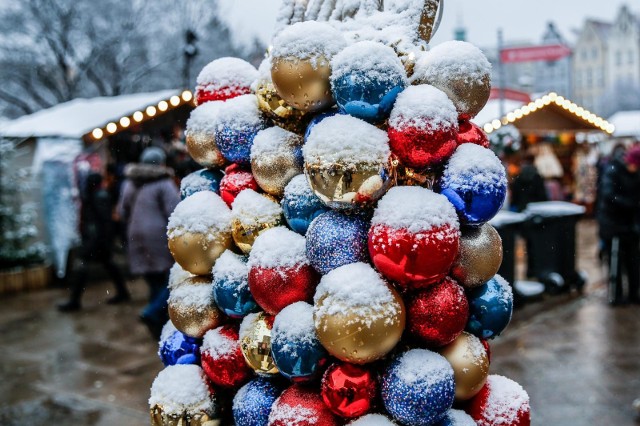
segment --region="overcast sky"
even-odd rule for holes
[[[507,41],[538,41],[544,31],[548,21],[555,21],[564,36],[573,40],[572,30],[579,28],[586,17],[612,21],[621,5],[625,3],[634,6],[636,0],[627,1],[619,0],[461,0],[445,0],[445,11],[443,21],[434,41],[439,42],[453,38],[453,29],[461,21],[467,29],[467,40],[482,47],[495,47],[497,28],[502,28]],[[268,42],[270,38],[280,0],[219,0],[224,12],[233,27],[249,39],[254,35]],[[632,6],[636,13],[640,12],[640,7]]]

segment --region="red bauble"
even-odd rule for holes
[[[456,138],[457,132],[455,128],[441,129],[430,129],[424,130],[413,127],[409,127],[397,129],[390,126],[388,130],[389,141],[391,150],[400,160],[404,165],[412,168],[421,169],[437,165],[446,161],[453,153],[457,146],[457,142]]]
[[[342,417],[349,418],[353,418],[361,416],[367,413],[371,410],[377,391],[377,382],[373,373],[365,367],[346,363],[336,363],[329,367],[325,373],[322,380],[322,398],[331,411]]]
[[[268,426],[339,426],[338,420],[324,403],[320,395],[312,390],[298,385],[293,385],[284,391],[272,406],[269,418]]]
[[[530,426],[530,408],[529,397],[525,390],[517,383],[505,377],[497,375],[490,375],[485,385],[476,396],[471,399],[465,407],[465,411],[475,420],[478,426],[492,426],[498,424],[502,426]]]
[[[488,340],[480,339],[480,340],[486,351],[489,364],[491,361],[491,348],[489,343]]]
[[[200,85],[196,87],[195,98],[196,104],[199,105],[211,101],[224,101],[242,95],[251,93],[250,87],[230,86],[219,87],[215,90],[208,90],[209,85]]]
[[[240,386],[251,378],[253,373],[245,361],[238,342],[239,336],[237,329],[231,325],[226,325],[207,332],[204,337],[201,349],[201,364],[204,371],[214,385],[227,388],[236,388]]]
[[[258,190],[258,185],[251,172],[244,169],[239,164],[232,164],[225,169],[225,176],[221,179],[219,188],[221,199],[230,207],[238,194],[243,190],[247,189]]]
[[[383,224],[376,224],[369,230],[368,243],[370,255],[377,270],[387,278],[409,288],[421,288],[442,280],[448,273],[458,253],[460,233],[457,229],[449,225],[438,226],[426,231],[412,233],[405,229],[396,229]]]
[[[457,136],[457,141],[458,145],[465,143],[472,143],[481,146],[485,148],[489,148],[490,144],[489,140],[486,134],[480,127],[473,123],[468,120],[461,120],[459,123],[459,132]]]
[[[416,293],[406,294],[405,301],[407,312],[407,324],[409,332],[427,346],[434,348],[443,346],[452,342],[464,329],[468,320],[469,312],[469,305],[463,289],[457,282],[450,277],[446,277],[442,282]]]
[[[293,267],[281,268],[265,268],[257,266],[251,267],[248,279],[250,291],[257,304],[268,314],[275,315],[287,306],[295,302],[304,301],[310,302],[313,298],[314,293],[320,277],[314,269],[309,265],[302,265]]]

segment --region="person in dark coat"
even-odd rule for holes
[[[80,259],[82,263],[72,284],[70,298],[66,303],[58,305],[58,309],[63,312],[78,311],[81,307],[81,298],[86,286],[89,262],[95,262],[101,264],[108,273],[115,286],[116,294],[106,302],[112,304],[120,303],[129,300],[130,296],[125,284],[124,278],[112,259],[113,237],[112,204],[108,193],[102,186],[102,176],[97,173],[90,173],[87,178],[85,191],[81,201],[80,226],[81,245],[80,250]]]
[[[180,200],[179,191],[173,179],[173,170],[166,167],[166,155],[162,149],[152,146],[143,151],[140,163],[128,165],[125,169],[125,180],[117,208],[119,217],[126,224],[128,241],[127,248],[131,274],[143,276],[149,287],[149,302],[141,314],[141,319],[148,327],[154,337],[159,338],[162,327],[168,319],[167,308],[169,271],[174,262],[169,250],[166,232],[169,217]]]
[[[604,169],[599,190],[599,205],[597,218],[599,225],[599,235],[603,242],[603,250],[609,264],[609,302],[614,305],[623,303],[623,279],[626,274],[629,292],[628,299],[631,303],[640,303],[640,201],[640,146],[636,145],[628,150],[624,156],[615,157]]]
[[[529,203],[534,202],[548,201],[544,180],[534,164],[534,159],[533,155],[527,154],[523,159],[520,173],[514,178],[511,189],[511,206],[512,210],[519,212],[523,211]]]

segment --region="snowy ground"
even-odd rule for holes
[[[95,425],[148,425],[147,402],[150,383],[162,366],[156,355],[156,344],[150,340],[145,328],[137,320],[137,314],[144,301],[146,288],[142,281],[131,281],[130,285],[134,298],[132,304],[116,307],[103,304],[111,287],[107,282],[96,282],[85,297],[83,313],[60,315],[54,308],[55,302],[66,297],[66,291],[58,289],[0,298],[0,354],[0,424],[36,426],[54,424]],[[513,322],[504,335],[492,344],[492,372],[509,376],[522,384],[532,397],[533,425],[634,425],[634,414],[630,404],[640,393],[640,308],[635,306],[612,309],[607,306],[595,255],[595,228],[592,222],[584,222],[579,229],[579,266],[591,275],[586,297],[562,295],[528,306],[516,312]]]

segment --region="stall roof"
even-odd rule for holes
[[[587,110],[568,99],[553,93],[547,93],[529,102],[517,101],[505,99],[505,116],[500,115],[500,99],[490,99],[482,110],[472,121],[481,127],[488,133],[492,132],[507,124],[512,124],[518,127],[522,125],[526,127],[533,124],[531,118],[553,109],[556,113],[556,117],[562,115],[563,119],[553,120],[558,123],[551,123],[553,116],[545,113],[544,121],[550,124],[571,124],[573,129],[594,130],[600,130],[610,134],[614,132],[615,126],[606,120]]]
[[[110,97],[78,98],[32,114],[4,123],[0,127],[0,135],[7,137],[55,137],[80,138],[92,132],[97,140],[105,133],[114,133],[127,127],[132,121],[131,116],[138,122],[154,116],[160,111],[165,111],[180,104],[192,100],[192,92],[176,90],[163,90],[155,92],[125,95]]]
[[[609,121],[615,126],[615,130],[613,134],[616,137],[633,137],[640,138],[640,110],[633,111],[624,111],[618,112],[609,118]]]

